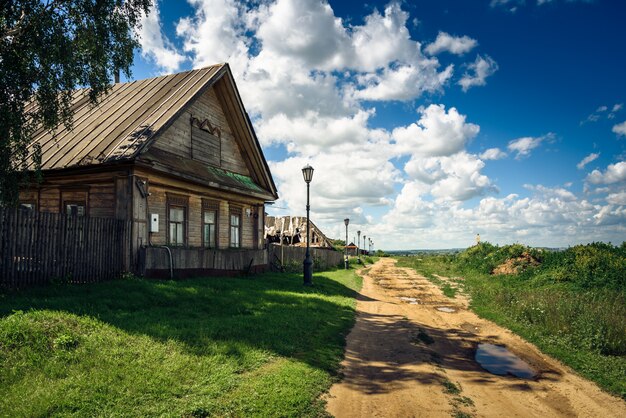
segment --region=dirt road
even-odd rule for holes
[[[626,417],[626,403],[601,391],[596,385],[575,375],[571,370],[507,330],[480,318],[467,309],[467,299],[461,295],[451,299],[443,295],[439,288],[411,269],[396,268],[394,260],[382,259],[365,272],[364,285],[357,303],[357,322],[348,337],[343,369],[344,379],[332,387],[328,396],[328,412],[337,417],[574,417]],[[478,343],[491,343],[504,346],[536,370],[538,375],[532,379],[492,375],[473,360]],[[453,312],[438,311],[441,307],[452,308]]]

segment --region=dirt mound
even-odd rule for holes
[[[525,270],[530,267],[538,266],[541,263],[529,253],[525,252],[518,257],[509,259],[492,270],[492,275],[500,275],[502,274],[509,275],[517,274]]]

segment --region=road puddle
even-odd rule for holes
[[[409,304],[415,305],[419,304],[419,302],[417,298],[409,297],[399,297],[400,300]]]
[[[456,309],[448,307],[437,307],[436,309],[439,311],[448,313],[452,313],[456,312]]]
[[[487,343],[483,343],[478,345],[476,353],[475,360],[485,369],[491,373],[497,375],[506,375],[510,374],[519,378],[527,379],[531,379],[535,377],[537,373],[525,362],[502,346]]]

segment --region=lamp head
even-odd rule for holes
[[[347,219],[344,219],[344,222],[347,227],[349,224],[349,218],[345,218]]]
[[[313,176],[314,169],[308,163],[306,166],[302,168],[303,178],[304,176],[304,180],[308,185],[311,181]]]

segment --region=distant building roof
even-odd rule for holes
[[[307,218],[300,216],[285,216],[281,217],[267,216],[265,223],[265,238],[271,237],[277,239],[279,243],[282,237],[284,243],[291,245],[306,245],[306,228]],[[311,242],[309,246],[324,248],[333,248],[330,241],[315,224],[311,220],[310,225]]]

